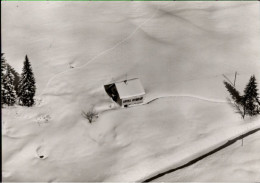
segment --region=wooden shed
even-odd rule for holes
[[[113,83],[105,85],[104,87],[108,95],[116,102],[121,106],[123,107],[127,107],[133,105],[143,103],[145,92],[140,80],[137,78],[133,78],[135,79],[131,79]]]

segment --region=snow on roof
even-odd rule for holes
[[[137,78],[134,79],[126,80],[125,81],[117,82],[115,84],[118,92],[121,99],[124,98],[129,98],[135,96],[144,95],[145,93],[144,89],[139,79]]]

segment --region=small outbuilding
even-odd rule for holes
[[[131,79],[113,83],[109,84],[108,84],[104,86],[105,90],[110,97],[122,107],[127,107],[132,105],[139,104],[143,103],[145,92],[140,80],[137,78],[133,78],[135,79]]]

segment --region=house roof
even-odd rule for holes
[[[134,79],[126,80],[125,81],[117,82],[115,84],[118,92],[121,99],[124,98],[128,98],[140,95],[144,95],[145,93],[145,92],[140,80],[137,78]]]

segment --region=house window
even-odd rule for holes
[[[131,102],[130,98],[129,100],[125,100],[123,101],[124,103]]]
[[[139,97],[141,98],[136,98],[132,100],[134,101],[138,101],[143,99],[143,97]]]

